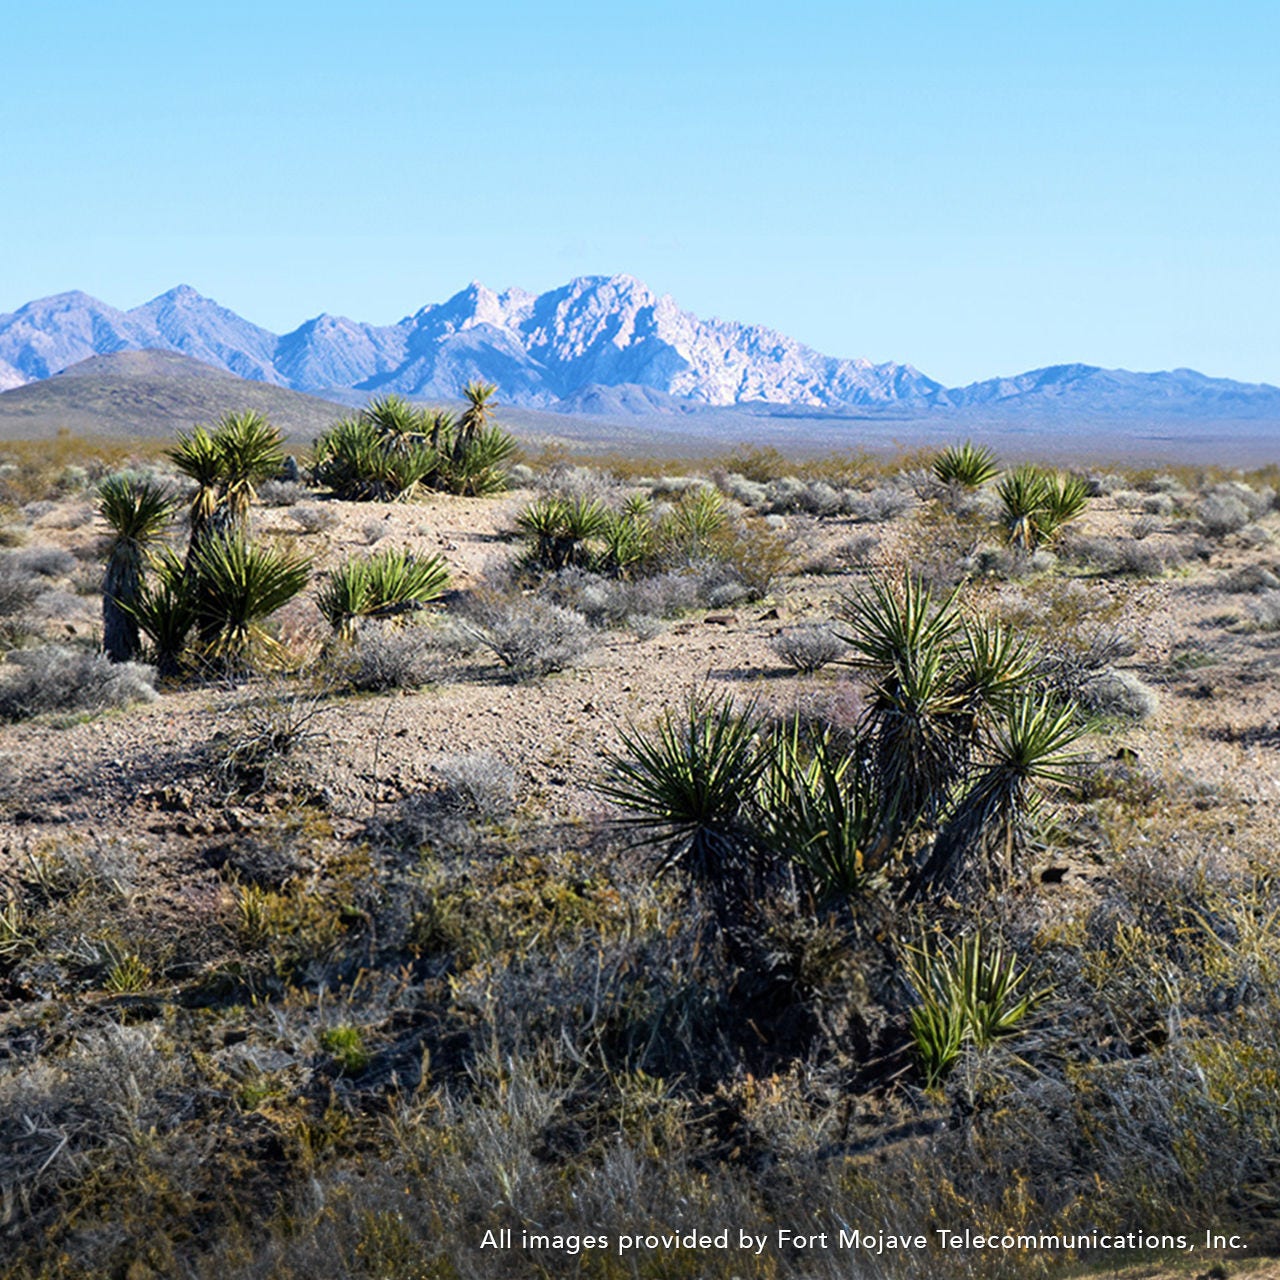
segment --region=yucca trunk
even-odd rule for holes
[[[120,543],[113,552],[107,566],[103,589],[103,651],[111,661],[120,663],[134,661],[140,649],[139,623],[131,610],[137,601],[141,586],[141,564],[140,553],[136,546]]]

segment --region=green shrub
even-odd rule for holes
[[[321,1049],[330,1054],[345,1075],[357,1075],[369,1065],[370,1055],[365,1045],[363,1033],[357,1026],[339,1025],[324,1030],[319,1037]]]

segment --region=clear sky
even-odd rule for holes
[[[278,332],[324,310],[386,324],[474,280],[540,291],[580,274],[632,273],[697,314],[771,325],[830,354],[906,361],[949,384],[1073,360],[1145,370],[1187,365],[1212,374],[1280,383],[1280,4],[1053,0],[844,3],[697,0],[600,3],[233,1],[214,5],[81,0],[45,5],[0,0],[0,311],[75,287],[126,308],[182,282]]]

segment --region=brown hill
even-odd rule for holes
[[[242,379],[173,352],[146,350],[92,357],[50,378],[0,393],[0,439],[42,439],[67,429],[75,434],[136,438],[168,437],[197,423],[212,423],[227,412],[253,409],[262,413],[293,439],[309,440],[346,412],[344,406],[268,384]]]

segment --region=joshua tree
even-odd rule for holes
[[[135,659],[139,648],[139,626],[133,610],[140,594],[147,548],[159,538],[174,510],[174,502],[167,492],[152,480],[128,475],[117,475],[106,478],[99,487],[99,511],[112,529],[113,538],[108,555],[103,590],[103,647],[107,657],[116,662],[126,662]]]

